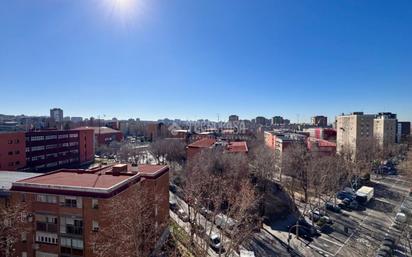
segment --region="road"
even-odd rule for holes
[[[269,233],[263,229],[261,231],[256,233],[248,240],[243,243],[242,246],[245,249],[254,252],[256,257],[297,256],[304,256],[293,252],[288,252],[286,245]],[[199,214],[198,215],[197,219],[208,231],[212,225],[212,230],[217,234],[220,235],[224,234],[215,226],[213,226],[206,218]],[[187,203],[177,196],[171,192],[169,193],[170,200],[175,201],[181,209],[182,208],[188,214],[188,207]],[[184,222],[174,213],[170,210],[170,215],[172,219],[176,221],[178,225],[184,228],[187,233],[190,234],[190,224]],[[222,236],[223,246],[230,244],[230,237]],[[208,252],[210,256],[218,256],[218,254],[213,250],[209,248]],[[199,243],[205,243],[203,239],[199,239]]]

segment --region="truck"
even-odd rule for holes
[[[374,189],[373,187],[363,186],[361,188],[356,191],[356,199],[359,203],[364,204],[368,203],[373,197],[374,195]]]

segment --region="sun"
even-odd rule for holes
[[[145,16],[146,9],[146,5],[144,4],[146,0],[101,0],[101,2],[109,19],[123,25],[128,26],[136,22],[137,19],[141,19],[144,14]]]

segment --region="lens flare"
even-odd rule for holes
[[[147,0],[104,0],[103,3],[110,20],[113,22],[119,23],[125,26],[132,26],[137,19],[141,18],[145,13],[145,7],[144,2]]]

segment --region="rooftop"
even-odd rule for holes
[[[216,140],[211,138],[203,138],[188,145],[188,147],[195,148],[208,148],[212,146],[216,143]]]
[[[12,183],[17,181],[33,177],[39,175],[39,173],[35,173],[16,171],[0,171],[0,190],[10,190],[11,186],[12,188]]]
[[[226,150],[229,152],[237,153],[242,152],[247,153],[248,151],[247,143],[245,141],[241,141],[239,142],[231,142],[227,144]]]
[[[119,164],[87,170],[77,169],[62,169],[44,174],[21,179],[12,183],[12,190],[34,192],[47,190],[51,193],[73,194],[75,191],[77,195],[97,194],[110,194],[129,186],[129,185],[137,182],[142,178],[148,178],[160,176],[168,170],[167,166],[159,165],[140,165],[135,167],[125,164]]]
[[[94,129],[94,134],[109,134],[116,133],[120,133],[122,132],[111,128],[102,126],[103,127],[80,127],[73,130],[77,130],[92,129]]]

